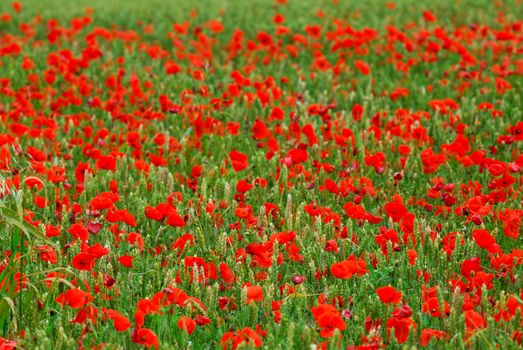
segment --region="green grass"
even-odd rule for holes
[[[521,327],[521,264],[515,259],[522,240],[504,235],[503,210],[512,209],[520,217],[522,173],[506,171],[516,181],[506,186],[496,184],[488,163],[519,164],[523,151],[521,140],[506,145],[497,141],[521,120],[520,40],[496,41],[495,33],[510,30],[521,37],[520,1],[396,1],[392,10],[382,1],[289,1],[285,6],[269,1],[76,1],[22,1],[23,11],[15,15],[8,1],[0,4],[0,13],[9,12],[13,20],[0,23],[0,51],[12,36],[22,49],[19,55],[0,55],[0,184],[12,190],[0,196],[0,282],[0,335],[27,349],[68,349],[77,348],[140,349],[132,335],[138,304],[169,288],[179,288],[206,307],[168,305],[145,316],[143,326],[157,334],[161,349],[215,349],[225,333],[259,326],[264,349],[307,349],[316,343],[333,349],[364,345],[364,336],[387,348],[419,348],[421,331],[428,328],[446,331],[444,339],[432,339],[428,348],[520,348],[509,336]],[[402,304],[410,305],[415,326],[404,343],[386,333],[396,307],[382,303],[374,290],[389,285],[402,292]],[[67,231],[74,224],[101,223],[100,232],[89,234],[88,246],[99,244],[109,250],[88,272],[74,266],[72,258],[86,248]],[[340,313],[349,309],[352,315],[338,336],[323,337],[310,309],[331,301]],[[434,33],[437,26],[476,57],[478,64],[460,65],[459,49],[440,50],[435,62],[422,61],[427,48],[423,35],[443,46]],[[96,216],[87,211],[94,196],[110,191],[115,180],[119,199],[114,205],[135,217],[136,226],[111,219],[105,208]],[[105,28],[122,36],[133,30],[140,40],[97,40],[102,56],[82,67],[86,36],[96,28]],[[341,20],[355,31],[375,29],[377,36],[356,48],[332,50],[334,31]],[[143,209],[166,201],[175,192],[183,199],[173,201],[176,211],[187,220],[184,228],[149,219]],[[56,18],[60,27],[70,28],[70,19],[84,16],[86,7],[92,8],[92,22],[74,36],[48,43],[48,21]],[[274,34],[273,16],[280,12],[292,34],[273,38],[276,45],[268,50],[244,49],[262,31]],[[344,279],[334,277],[330,267],[352,256],[364,259],[369,273]],[[408,211],[416,217],[411,230],[387,217],[385,206],[396,195],[401,196]],[[90,292],[95,299],[80,310],[59,304],[56,298],[74,287]],[[450,315],[434,317],[424,309],[423,288],[436,287],[439,306],[449,303]],[[463,263],[474,257],[481,258],[481,268],[493,282],[482,284],[462,276]],[[347,202],[359,202],[368,213],[384,219],[377,224],[350,218],[343,208]],[[481,228],[491,233],[503,253],[490,254],[475,242],[472,233]],[[433,174],[424,169],[421,155],[428,147],[447,157]],[[211,321],[187,335],[177,324],[181,316],[206,316]],[[110,320],[103,319],[103,309],[114,309],[130,320],[131,327],[118,333]],[[455,197],[456,203],[447,208],[442,199],[428,196],[438,177],[456,187],[435,190]],[[480,214],[481,221],[460,212],[475,195],[491,210]],[[118,151],[116,170],[97,170],[95,149],[103,155]],[[467,305],[487,321],[488,326],[471,332],[464,319]],[[493,319],[511,296],[517,300],[519,311],[506,322]],[[503,77],[512,87],[504,93],[496,91],[496,68],[504,64],[516,73]],[[252,82],[228,102],[234,71],[239,71]],[[453,99],[460,106],[451,113],[440,113],[429,107],[430,100]],[[305,26],[320,25],[322,38],[299,44],[293,34],[305,35]],[[233,149],[248,155],[248,168],[235,172],[228,156]],[[394,26],[411,40],[412,51],[399,42],[387,42],[387,30]],[[217,275],[196,281],[204,273],[184,264],[186,257],[204,258],[206,271]],[[246,304],[247,283],[263,286],[263,301]],[[297,233],[292,245],[269,243],[272,234],[291,230]],[[229,59],[231,38],[238,28],[246,40],[239,54]],[[392,242],[377,244],[380,227],[397,231],[399,240],[395,250]],[[338,69],[314,70],[314,56],[319,52],[333,65],[339,59]],[[382,151],[386,157],[381,174],[366,162],[367,157]],[[266,121],[269,136],[256,141],[252,129],[257,119]],[[289,165],[289,150],[307,148],[307,161]],[[444,236],[456,232],[456,246],[450,258],[445,255]],[[173,39],[173,23],[191,22],[189,33]],[[497,118],[477,107],[482,102],[491,102],[504,116]],[[461,132],[471,146],[460,156],[461,146],[448,150]],[[219,275],[221,263],[228,264],[236,279],[230,284]],[[182,69],[177,75],[165,75],[165,61],[172,58]],[[45,262],[41,254],[44,244],[57,253],[56,263]],[[345,194],[335,194],[325,189],[327,179],[347,188]],[[171,247],[187,233],[195,240],[181,251]],[[159,96],[166,95],[177,105],[176,112],[162,109]],[[236,192],[237,182],[242,179],[254,185],[242,198]],[[210,19],[220,19],[225,30],[213,34],[206,26]],[[329,118],[307,111],[313,105],[330,106]],[[283,121],[267,121],[273,107],[281,107],[285,114]],[[270,267],[259,264],[253,250],[271,246],[261,261],[273,262]],[[313,218],[304,209],[312,202],[323,209],[322,217]],[[310,124],[319,142],[310,146],[302,128]],[[264,105],[257,98],[259,91],[283,97]],[[290,44],[300,48],[298,56],[276,57],[277,49],[285,53]],[[51,67],[55,56],[56,81],[46,84],[44,71]],[[372,72],[366,76],[353,66],[356,59],[366,61]],[[80,162],[94,170],[81,181],[75,170]],[[43,237],[47,223],[60,228],[59,237]],[[235,208],[250,205],[250,221],[239,218]],[[165,58],[151,58],[146,45],[165,50]],[[28,188],[23,179],[39,177],[43,189]],[[63,167],[65,179],[52,181],[51,167]],[[356,103],[364,106],[362,120],[354,120],[351,110]],[[71,322],[81,310],[98,313],[84,321]],[[409,95],[393,99],[389,96],[398,87],[408,88]],[[23,41],[22,22],[34,29],[34,36]],[[43,280],[50,273],[64,273],[50,287]],[[132,255],[133,268],[122,267],[117,258]],[[35,62],[31,72],[20,68],[25,55]],[[127,238],[137,232],[143,239],[143,250]],[[229,122],[240,122],[238,136],[226,131]],[[431,10],[438,19],[433,24],[423,19],[423,11]],[[27,278],[24,288],[15,288],[17,271]],[[383,324],[370,332],[365,326],[368,317]],[[45,160],[34,162],[31,146],[43,152]],[[484,151],[484,165],[465,163]],[[165,157],[166,165],[154,166],[150,155]],[[42,208],[34,204],[36,196],[45,197],[50,203]],[[275,322],[275,303],[281,301],[281,322]],[[396,148],[407,144],[412,152],[405,158]],[[148,173],[136,168],[137,159],[151,166]],[[414,266],[409,264],[408,249],[419,254]],[[496,264],[501,257],[512,258],[504,270]],[[265,203],[276,204],[277,214],[266,213]],[[499,190],[507,199],[496,203],[491,198]],[[269,137],[280,147],[269,156]],[[326,250],[327,241],[336,241],[338,252]],[[205,120],[208,128],[199,134],[198,118]],[[135,131],[140,139],[137,146],[127,141]],[[487,35],[470,34],[475,26],[485,29]],[[153,139],[162,134],[168,141],[158,146]],[[293,276],[305,276],[305,283],[294,285]],[[202,68],[186,57],[207,60]],[[202,176],[192,176],[193,166],[201,166]],[[471,289],[451,288],[458,280]],[[410,61],[414,65],[406,72],[398,68]],[[204,80],[194,79],[194,71],[203,71]],[[479,78],[463,79],[461,75],[478,73]],[[16,136],[20,124],[31,129]],[[461,94],[457,88],[464,83],[471,84]],[[292,258],[295,247],[304,260]],[[151,25],[155,31],[144,33],[144,25]],[[184,104],[181,95],[195,94]],[[93,106],[93,97],[101,99],[101,106]],[[427,282],[422,279],[423,272],[432,276]],[[467,42],[458,33],[472,35]],[[401,236],[410,232],[409,242]]]

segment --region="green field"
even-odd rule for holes
[[[515,1],[326,1],[239,1],[107,1],[26,0],[0,3],[0,350],[19,349],[387,349],[520,349],[523,341],[523,238],[523,166],[523,2]]]

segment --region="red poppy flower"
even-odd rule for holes
[[[259,334],[255,331],[247,327],[235,332],[225,332],[220,341],[220,346],[221,344],[223,350],[229,349],[236,350],[241,344],[245,344],[248,348],[250,346],[256,348],[262,346],[262,340]]]
[[[211,319],[206,316],[200,315],[198,315],[195,319],[196,324],[200,326],[203,326],[211,323]]]
[[[268,33],[264,32],[259,32],[256,37],[256,38],[261,45],[266,46],[272,44],[272,38]]]
[[[427,328],[421,331],[420,339],[419,341],[421,346],[426,347],[430,342],[432,338],[441,339],[445,338],[448,335],[444,331]]]
[[[376,292],[383,303],[388,304],[392,303],[393,304],[399,304],[401,301],[402,297],[402,293],[391,286],[384,286],[386,287],[381,287],[376,289]]]
[[[263,300],[264,295],[263,290],[261,286],[250,286],[246,288],[247,298],[246,303],[248,304],[252,302],[262,302]]]
[[[185,225],[185,221],[182,216],[175,211],[176,210],[171,210],[167,215],[167,219],[165,223],[168,225],[175,227],[184,227]]]
[[[352,108],[352,116],[355,121],[359,121],[362,117],[364,110],[362,105],[358,104],[354,104]]]
[[[133,257],[128,255],[124,255],[119,257],[118,260],[122,266],[129,268],[132,268],[133,266]]]
[[[164,213],[157,209],[150,206],[146,206],[144,209],[144,213],[147,218],[157,221],[161,221],[164,219],[165,215]]]
[[[104,315],[103,319],[111,319],[113,322],[114,327],[118,332],[122,332],[130,328],[131,324],[127,317],[114,310],[104,308],[103,310],[102,308],[102,314]]]
[[[135,343],[145,346],[147,348],[153,347],[156,349],[160,348],[159,347],[159,341],[157,336],[152,330],[144,328],[140,328],[133,330],[131,333],[131,340]]]
[[[43,261],[50,262],[48,263],[55,264],[57,261],[57,255],[55,251],[50,246],[46,245],[42,245],[38,247],[39,255],[40,259]]]
[[[86,322],[89,319],[91,322],[96,323],[98,315],[98,309],[92,305],[88,305],[78,311],[74,319],[69,322],[73,323],[77,323],[82,324]]]
[[[96,160],[96,168],[100,170],[105,170],[116,171],[116,158],[111,155],[107,155],[109,156],[102,156]]]
[[[336,330],[341,331],[346,330],[346,325],[340,313],[336,308],[331,305],[327,304],[321,304],[316,307],[311,308],[312,313],[314,318],[318,325],[321,329],[320,336],[327,338],[333,336]]]
[[[388,202],[384,207],[386,215],[391,218],[394,222],[398,222],[407,214],[407,210],[406,208],[401,201],[397,200],[397,201]]]
[[[18,348],[18,344],[16,340],[10,340],[0,337],[0,349],[5,350],[15,350]]]
[[[89,271],[94,267],[95,263],[94,256],[91,254],[83,252],[79,253],[73,257],[71,263],[73,267],[79,270]]]
[[[328,241],[327,241],[324,247],[324,250],[328,252],[332,252],[336,253],[340,250],[339,249],[337,242],[334,240],[330,240]]]
[[[56,302],[62,305],[62,306],[67,305],[73,308],[78,309],[83,307],[89,303],[94,300],[93,296],[89,293],[76,288],[67,291],[61,294],[56,298]]]
[[[466,311],[465,312],[465,325],[467,329],[472,331],[487,328],[488,324],[486,320],[482,315],[477,312],[473,310],[468,310]]]
[[[444,315],[448,315],[450,311],[450,308],[447,302],[443,302],[443,313],[440,307],[440,303],[437,297],[430,297],[423,303],[422,308],[424,313],[430,313],[432,317],[443,317]]]
[[[256,120],[252,128],[252,132],[254,140],[260,140],[264,139],[269,135],[269,131],[265,123],[262,121],[258,119],[259,120]]]
[[[501,248],[500,247],[496,242],[496,240],[487,230],[483,229],[477,229],[472,232],[472,237],[478,246],[482,248],[491,253],[501,252]]]
[[[103,194],[95,196],[89,203],[89,207],[94,210],[103,210],[107,209],[115,207],[114,206],[114,202],[118,201],[118,196],[111,193],[103,193]]]
[[[236,279],[232,271],[226,263],[221,263],[219,268],[220,272],[220,276],[221,276],[225,283],[233,283]]]
[[[411,329],[416,327],[416,323],[409,318],[399,318],[393,317],[387,321],[386,328],[390,338],[390,335],[393,328],[396,341],[399,343],[397,344],[402,344],[406,342],[408,338]]]
[[[330,270],[333,276],[337,278],[344,279],[348,279],[355,275],[360,276],[364,275],[368,273],[367,264],[363,259],[357,259],[351,256],[348,260],[336,263],[332,265]]]
[[[70,227],[68,231],[75,239],[79,239],[84,242],[88,240],[89,238],[89,233],[87,229],[81,224],[75,223]]]
[[[247,192],[255,186],[243,179],[241,180],[239,180],[236,186],[236,191],[239,193],[243,193]]]
[[[182,316],[179,319],[177,324],[179,328],[183,331],[184,329],[188,334],[192,334],[196,327],[196,321],[188,317]]]
[[[229,157],[231,161],[231,163],[233,167],[236,172],[246,169],[248,166],[248,157],[243,153],[234,150],[229,153]]]
[[[170,60],[165,63],[165,73],[168,75],[173,75],[178,73],[181,72],[181,67],[173,61]]]
[[[356,60],[354,63],[355,68],[359,70],[362,74],[366,75],[370,74],[371,71],[370,68],[366,62],[361,60]]]

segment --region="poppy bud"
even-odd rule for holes
[[[478,214],[475,214],[471,215],[471,221],[475,224],[479,226],[480,225],[483,223],[481,216],[477,215]]]
[[[306,278],[307,277],[303,276],[296,275],[291,278],[292,282],[296,285],[302,284],[306,279]]]
[[[412,317],[412,310],[410,306],[408,305],[403,305],[393,313],[393,316],[399,318],[409,318],[411,315]]]
[[[352,318],[352,312],[348,309],[344,309],[346,310],[343,310],[341,314],[342,314],[342,317],[348,320]]]

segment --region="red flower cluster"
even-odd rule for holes
[[[256,7],[256,21],[246,15],[241,0],[233,1],[218,13],[194,1],[195,10],[179,16],[150,18],[125,2],[119,4],[120,17],[95,7],[74,18],[54,9],[37,15],[31,0],[22,0],[0,8],[0,231],[0,323],[0,350],[62,343],[64,335],[75,339],[77,348],[233,348],[299,348],[382,349],[388,347],[520,347],[523,342],[522,323],[523,133],[521,101],[523,23],[511,1],[482,2],[470,10],[461,2],[449,3],[445,13],[433,4],[406,9],[402,1],[384,3],[382,8],[334,0],[318,6],[306,1],[275,0],[273,6]]]

